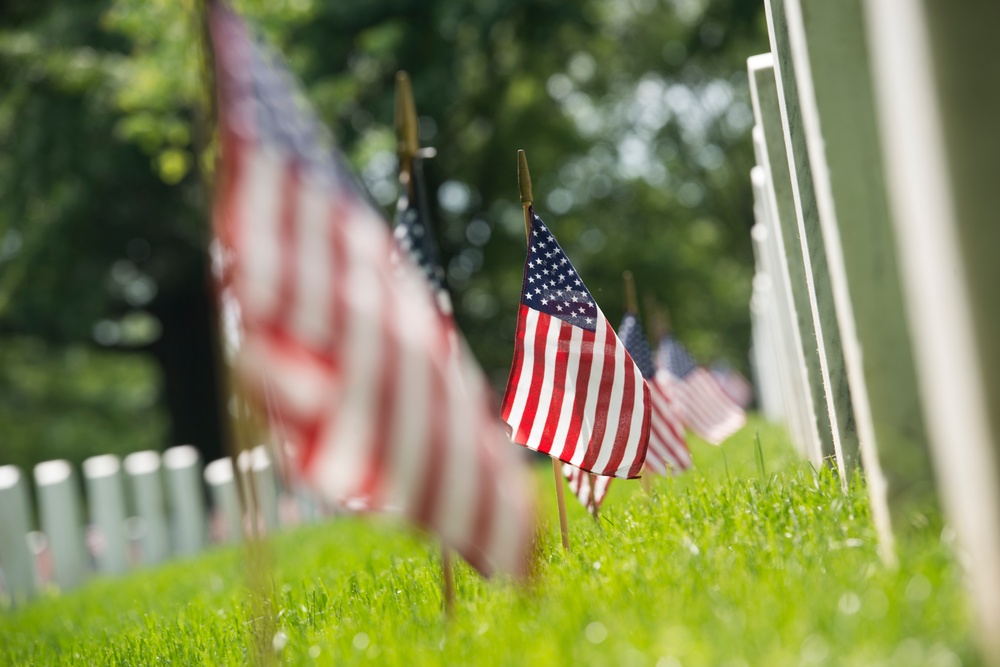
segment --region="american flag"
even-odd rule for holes
[[[452,313],[452,305],[450,296],[445,286],[445,274],[440,264],[438,248],[436,243],[429,213],[423,179],[423,160],[419,155],[412,158],[412,168],[408,175],[408,180],[401,182],[400,196],[397,203],[394,225],[394,236],[401,249],[408,253],[413,262],[422,270],[434,293],[440,312],[449,317]]]
[[[627,311],[619,328],[618,334],[649,386],[652,403],[652,421],[646,463],[647,468],[658,474],[678,473],[691,467],[692,461],[684,436],[684,429],[675,400],[672,396],[669,377],[665,371],[656,372],[651,350],[636,314]]]
[[[651,421],[650,395],[642,376],[555,238],[532,208],[530,212],[529,250],[525,266],[515,340],[514,357],[502,407],[502,419],[509,425],[512,441],[590,472],[629,479],[639,475],[646,453]]]
[[[728,397],[741,408],[746,409],[752,403],[754,396],[753,385],[741,373],[726,362],[712,364],[710,368],[711,373]]]
[[[705,440],[714,444],[719,444],[742,427],[745,422],[745,415],[742,409],[729,398],[709,371],[697,364],[683,345],[672,334],[661,338],[657,361],[660,368],[668,372],[667,381],[679,405],[683,422]]]
[[[448,332],[418,269],[407,261],[392,262],[393,238],[384,222],[362,194],[284,65],[250,35],[242,20],[219,3],[211,3],[210,26],[215,49],[220,112],[221,156],[214,210],[218,283],[232,291],[244,337],[236,366],[252,393],[262,396],[262,377],[295,452],[301,477],[334,503],[365,498],[371,508],[398,507],[416,524],[434,531],[484,575],[499,571],[521,574],[526,571],[534,529],[533,507],[526,478],[492,412],[484,375],[462,347],[462,364],[454,363]]]
[[[598,518],[600,507],[611,483],[612,477],[591,474],[568,464],[562,464],[563,475],[566,479],[571,490],[580,502],[594,518]]]

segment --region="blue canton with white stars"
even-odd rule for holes
[[[618,336],[640,371],[643,377],[647,379],[652,378],[655,374],[655,369],[652,352],[637,316],[630,312],[626,312],[618,331]]]
[[[566,255],[539,216],[530,208],[531,232],[527,262],[525,268],[522,304],[581,328],[596,332],[597,308],[593,298]]]
[[[403,187],[397,204],[394,235],[400,247],[407,252],[423,272],[436,291],[443,291],[445,275],[438,258],[438,251],[428,213],[423,181],[421,159],[415,159],[412,174],[414,181],[412,189],[414,197],[410,197],[405,186]]]
[[[348,190],[367,200],[367,194],[354,177],[340,153],[336,149],[328,131],[318,118],[296,80],[288,70],[282,59],[270,49],[229,11],[225,10],[224,20],[228,22],[227,41],[242,33],[251,63],[247,71],[225,72],[235,97],[232,101],[236,113],[248,114],[256,140],[262,145],[277,149],[301,165],[304,177],[322,186],[334,186]],[[242,48],[241,44],[231,42],[222,46],[230,48]]]
[[[679,378],[683,378],[696,369],[697,365],[693,358],[683,345],[674,337],[668,335],[661,340],[658,352],[658,363],[673,375]]]

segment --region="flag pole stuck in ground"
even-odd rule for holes
[[[533,202],[533,197],[531,181],[524,150],[519,149],[517,153],[518,160],[517,173],[519,193],[523,211],[526,236],[526,242],[531,245],[531,209]],[[570,543],[568,522],[567,518],[560,461],[553,457],[552,462],[559,516],[562,545],[566,551],[570,551]]]
[[[424,192],[416,162],[422,157],[419,143],[417,115],[409,75],[404,71],[398,71],[396,77],[395,125],[401,194],[397,207],[396,236],[398,242],[401,236],[410,244],[401,243],[412,256],[418,250],[413,232],[419,225],[423,242],[418,247],[425,248],[430,244],[435,244],[425,209]],[[454,579],[452,554],[448,546],[441,542],[442,597],[445,614],[450,617],[454,608]],[[426,262],[428,277],[435,292],[445,292],[440,280],[440,267],[436,259],[438,254],[434,252],[428,257],[414,257],[419,266]],[[443,316],[450,318],[450,307],[446,309],[443,304],[451,302],[445,295],[435,294],[436,303]],[[416,220],[406,220],[408,215],[416,216]]]

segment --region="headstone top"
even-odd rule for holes
[[[220,485],[232,481],[234,477],[232,461],[230,457],[224,457],[211,462],[205,467],[204,476],[206,482],[212,485]]]
[[[15,465],[5,465],[0,467],[0,489],[7,489],[16,486],[21,478],[20,470]]]
[[[34,469],[34,474],[36,482],[38,486],[46,486],[60,483],[68,479],[71,475],[72,469],[68,461],[59,459],[61,460],[48,461],[37,464]]]
[[[160,469],[161,462],[161,458],[158,452],[150,450],[131,453],[124,460],[124,469],[131,475],[139,475],[153,473]]]
[[[118,457],[112,454],[107,454],[88,458],[83,463],[83,470],[86,477],[92,479],[107,477],[117,474],[120,469],[121,465]]]
[[[770,52],[750,56],[747,60],[747,65],[749,70],[753,71],[773,67],[774,63],[773,54]]]
[[[196,464],[199,458],[199,454],[197,449],[190,445],[182,445],[170,448],[165,451],[162,458],[164,467],[171,469],[182,469],[190,467]]]

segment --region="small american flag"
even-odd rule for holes
[[[441,313],[447,316],[452,315],[452,305],[450,296],[445,286],[445,275],[439,259],[439,253],[429,213],[423,178],[423,159],[419,155],[412,158],[412,170],[409,174],[410,181],[401,183],[400,195],[397,204],[394,226],[394,236],[401,249],[408,253],[413,262],[421,269],[431,286]]]
[[[492,412],[485,377],[462,345],[461,363],[454,363],[454,348],[422,275],[412,262],[390,259],[395,244],[384,222],[363,195],[281,61],[253,39],[240,19],[220,3],[211,3],[210,17],[219,92],[221,153],[214,213],[216,274],[235,302],[243,338],[236,363],[242,378],[259,398],[266,388],[294,451],[299,474],[327,499],[336,502],[364,500],[368,508],[399,508],[414,522],[435,532],[485,576],[497,571],[525,573],[535,524],[527,479]]]
[[[714,444],[719,444],[742,427],[745,422],[745,415],[742,409],[729,398],[709,371],[697,364],[682,344],[673,335],[667,335],[661,340],[657,356],[658,366],[669,373],[667,380],[680,408],[683,422],[705,440]]]
[[[607,493],[612,477],[596,475],[587,472],[568,464],[562,464],[563,475],[566,479],[571,490],[580,502],[595,519],[599,516],[599,509]]]
[[[753,402],[754,394],[753,385],[741,373],[726,362],[711,364],[710,371],[725,393],[735,403],[745,410]]]
[[[669,472],[677,473],[691,468],[692,462],[684,435],[684,429],[675,400],[671,396],[671,389],[668,374],[663,371],[657,372],[653,362],[653,355],[636,314],[627,311],[619,328],[618,335],[631,355],[649,386],[652,400],[652,421],[646,465],[651,471],[663,475]]]
[[[512,366],[502,406],[502,418],[510,427],[512,441],[592,473],[625,478],[637,477],[645,460],[651,420],[651,397],[640,372],[549,229],[532,209],[530,213],[529,250],[524,271]]]

